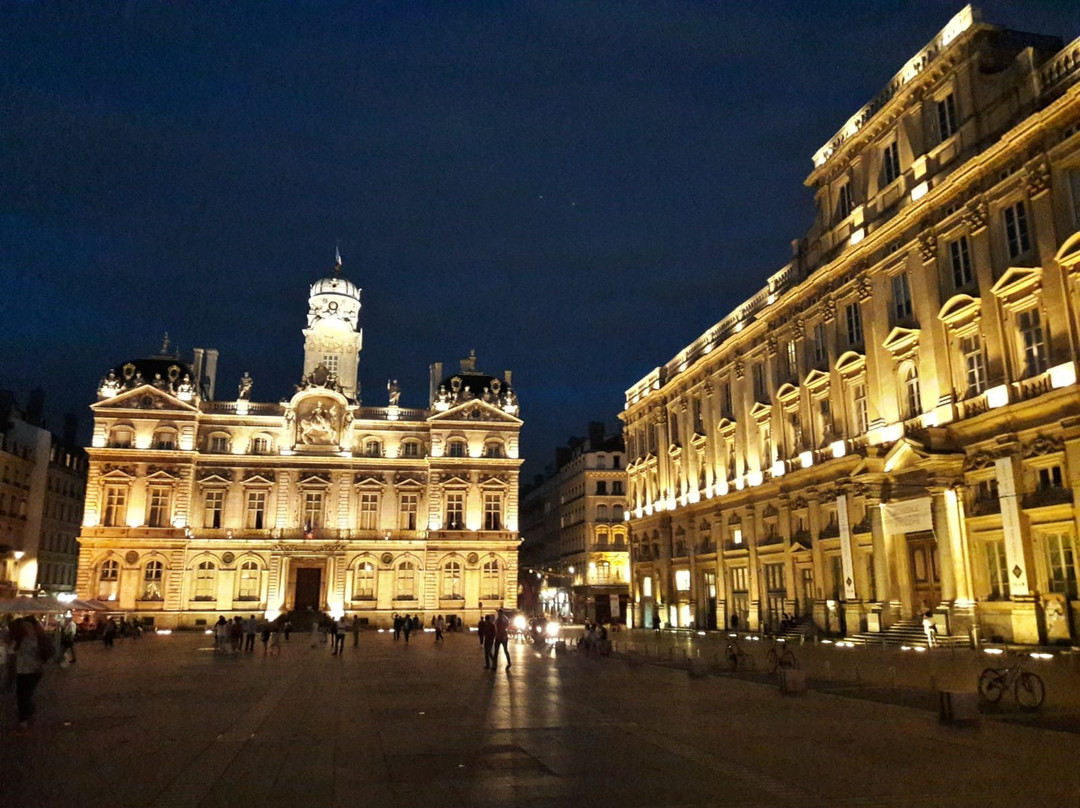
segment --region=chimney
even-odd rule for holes
[[[204,362],[204,349],[200,348],[193,348],[193,360],[192,364],[193,378],[199,397],[204,394],[202,379],[203,366]]]
[[[604,422],[590,422],[588,426],[588,436],[591,450],[596,450],[603,446],[605,434],[605,426]]]
[[[45,391],[39,387],[33,389],[30,393],[24,416],[24,420],[29,424],[40,427],[44,426]]]
[[[563,468],[572,458],[572,449],[569,447],[557,447],[555,451],[555,465],[557,470]]]
[[[65,442],[71,445],[77,445],[77,436],[79,423],[77,415],[73,412],[66,412],[63,417],[63,429],[62,436]]]
[[[505,383],[507,387],[512,387],[512,370],[504,370],[504,377]]]
[[[429,409],[433,407],[442,377],[442,362],[435,362],[430,365],[429,370]]]
[[[206,368],[205,373],[207,381],[206,383],[207,397],[211,402],[214,398],[217,366],[219,355],[219,350],[210,348],[206,350],[205,354],[206,358]]]

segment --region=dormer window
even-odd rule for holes
[[[421,444],[417,441],[406,441],[402,445],[402,457],[416,458],[420,456],[420,450]]]
[[[176,434],[174,430],[168,429],[163,429],[155,432],[153,438],[153,448],[161,450],[174,450],[176,447]]]
[[[486,443],[484,450],[484,457],[489,458],[503,458],[505,455],[502,444],[496,441]]]
[[[132,447],[133,443],[134,434],[133,430],[127,427],[119,427],[113,429],[110,435],[109,444],[109,448],[122,448],[127,449]]]
[[[447,456],[458,458],[462,458],[467,456],[467,446],[465,441],[460,439],[450,440],[447,446]]]
[[[269,437],[262,435],[253,438],[251,444],[251,454],[262,455],[269,454],[271,450],[271,442]]]
[[[376,440],[367,440],[364,445],[364,455],[367,457],[382,457],[382,445],[380,441]]]

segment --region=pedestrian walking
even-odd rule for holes
[[[496,630],[493,615],[487,615],[486,618],[482,618],[479,626],[480,642],[484,652],[485,663],[484,668],[494,670],[496,667],[494,650],[496,638]]]
[[[271,635],[273,631],[270,622],[263,619],[261,626],[261,640],[263,648],[263,656],[266,657],[268,650],[268,646]]]
[[[509,671],[511,667],[511,663],[508,648],[510,621],[508,616],[501,607],[498,611],[498,615],[495,620],[495,645],[492,658],[493,667],[497,667],[500,647],[504,651],[506,662],[506,670]]]
[[[231,649],[234,654],[239,653],[242,649],[244,634],[243,622],[241,616],[235,616],[230,626],[230,633]]]
[[[214,627],[215,651],[219,651],[223,652],[227,649],[230,639],[230,627],[225,617],[221,615],[216,623]]]
[[[659,634],[661,630],[661,620],[659,614],[659,612],[655,612],[652,619],[652,626],[655,633]]]
[[[253,652],[254,650],[258,624],[256,616],[253,613],[249,618],[243,621],[244,635],[245,640],[244,649],[247,652]]]
[[[281,634],[284,632],[275,625],[275,626],[271,633],[269,645],[269,655],[279,655],[281,647],[280,642]]]
[[[351,628],[353,637],[353,647],[356,648],[359,646],[359,637],[361,625],[359,615],[354,615]]]
[[[54,652],[51,642],[35,618],[27,616],[11,624],[9,639],[10,647],[14,660],[18,731],[24,733],[29,731],[31,719],[35,712],[33,698],[34,692],[42,676],[44,665]]]
[[[71,617],[66,617],[59,631],[60,644],[60,652],[58,662],[64,664],[68,654],[70,654],[70,664],[76,663],[75,644],[75,639],[77,632],[77,627],[74,621]]]
[[[393,614],[393,640],[398,641],[403,628],[403,619],[396,613]]]
[[[109,617],[106,622],[102,633],[103,647],[110,648],[114,647],[114,642],[118,631],[118,627],[113,617]]]
[[[434,619],[435,639],[435,643],[442,642],[444,639],[445,621],[443,616],[439,615]]]
[[[406,614],[403,619],[402,631],[403,631],[406,644],[408,643],[413,627],[412,620],[408,614]]]
[[[932,611],[928,610],[923,615],[922,623],[927,642],[927,648],[933,648],[936,644],[936,625],[934,624]]]
[[[342,621],[335,619],[333,622],[333,631],[334,649],[333,653],[340,656],[344,654],[344,648],[346,632]]]
[[[290,620],[286,619],[281,629],[284,636],[285,641],[288,643],[292,629],[292,625]]]

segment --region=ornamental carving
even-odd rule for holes
[[[985,201],[981,197],[973,200],[969,203],[962,215],[963,220],[972,234],[981,231],[987,226],[988,214],[988,207]]]
[[[393,560],[393,556],[390,552],[385,552],[381,555],[380,560],[382,564],[387,566],[391,564]]]
[[[209,479],[218,478],[228,481],[233,481],[233,471],[230,469],[207,469],[209,470],[201,471],[197,479],[200,483]]]
[[[296,442],[303,445],[326,446],[338,444],[342,421],[342,414],[335,399],[326,398],[315,398],[304,402],[298,409],[297,417]]]
[[[1044,155],[1040,155],[1026,165],[1025,179],[1028,193],[1031,198],[1035,198],[1047,192],[1051,185],[1051,173],[1049,165]]]
[[[857,280],[857,293],[860,300],[866,300],[871,297],[873,289],[870,277],[866,274],[861,274]]]
[[[469,565],[474,566],[478,563],[479,557],[477,553],[473,552],[468,554],[466,560]]]
[[[711,396],[714,391],[714,386],[711,381],[707,380],[702,387],[703,392],[707,396]]]
[[[919,234],[918,243],[919,256],[923,263],[929,263],[937,259],[938,251],[938,245],[936,236],[932,229],[926,229]]]
[[[481,485],[486,483],[495,482],[508,482],[509,480],[507,474],[503,473],[504,474],[487,474],[482,476],[479,481]]]
[[[829,322],[834,321],[836,317],[837,307],[836,300],[830,296],[823,301],[824,321]]]
[[[769,503],[765,508],[762,513],[763,518],[773,518],[778,516],[778,510],[773,503]]]
[[[778,347],[778,341],[776,335],[770,333],[766,339],[767,354],[770,359],[777,355]]]
[[[1059,452],[1063,450],[1064,443],[1063,439],[1056,437],[1039,435],[1031,442],[1023,445],[1022,450],[1023,457],[1027,458]]]
[[[246,474],[243,479],[243,482],[248,482],[254,480],[264,480],[270,482],[275,482],[275,472],[271,470],[260,470],[258,471],[251,471]]]
[[[963,467],[965,471],[980,470],[994,465],[998,455],[996,452],[988,451],[980,451],[965,457],[964,463]]]
[[[235,554],[227,551],[222,556],[222,560],[224,564],[228,565],[232,564],[235,560]]]
[[[794,500],[792,507],[795,509],[806,509],[808,506],[806,499],[801,496],[797,496]]]
[[[125,465],[105,464],[102,469],[102,474],[105,475],[115,472],[119,472],[132,477],[136,476],[136,468],[132,465]]]
[[[147,470],[147,476],[152,476],[156,474],[162,474],[178,480],[181,476],[178,468],[174,466],[168,466],[148,465]]]
[[[745,362],[740,358],[735,359],[735,373],[736,379],[741,380],[745,377]]]
[[[728,519],[728,524],[733,526],[737,526],[741,524],[741,518],[738,513],[733,512]]]
[[[132,565],[136,564],[139,559],[139,553],[134,550],[129,550],[124,557],[125,561],[128,565]]]
[[[805,339],[806,331],[806,326],[804,317],[801,314],[794,319],[793,329],[795,337],[801,339]]]

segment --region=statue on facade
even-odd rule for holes
[[[307,445],[322,445],[334,443],[336,436],[335,423],[337,419],[337,407],[332,405],[328,411],[320,400],[308,416],[300,420],[300,438]]]
[[[388,380],[387,387],[389,402],[389,406],[398,407],[401,393],[401,390],[396,379],[392,380],[393,381]]]
[[[182,379],[177,386],[177,393],[182,396],[193,396],[195,392],[195,386],[191,379],[190,375],[185,373]]]
[[[238,399],[243,400],[249,400],[251,391],[254,382],[246,370],[239,384],[238,395]]]

